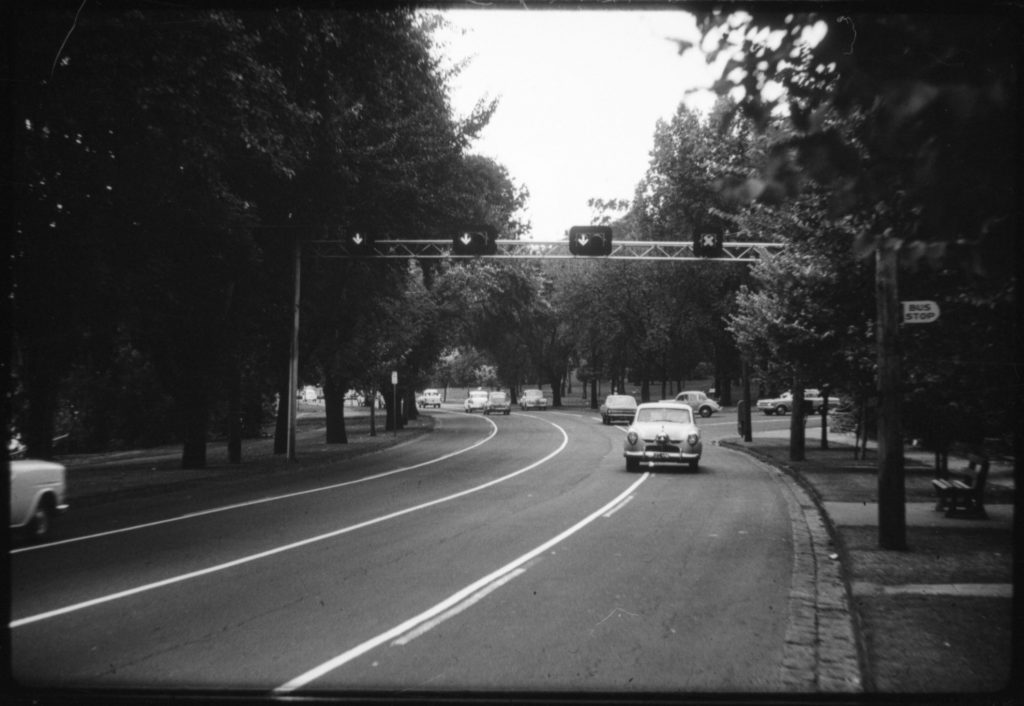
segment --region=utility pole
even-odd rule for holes
[[[900,241],[882,234],[879,238],[876,254],[876,275],[875,279],[877,318],[877,389],[879,401],[878,428],[878,501],[879,546],[884,549],[902,550],[906,548],[905,481],[900,413],[901,377],[898,332],[901,309],[898,294],[898,250]]]

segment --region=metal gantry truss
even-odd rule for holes
[[[785,247],[780,243],[738,242],[724,242],[721,257],[695,257],[692,242],[648,241],[615,241],[608,256],[577,256],[570,253],[568,240],[547,241],[537,240],[496,240],[496,253],[488,255],[457,255],[452,253],[452,241],[448,239],[397,239],[376,241],[371,252],[360,251],[343,240],[317,240],[304,243],[305,253],[317,258],[368,258],[471,259],[478,257],[489,259],[601,259],[667,261],[718,261],[751,262],[767,258]]]

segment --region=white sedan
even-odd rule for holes
[[[688,464],[690,471],[696,471],[702,454],[702,442],[699,428],[695,425],[693,410],[689,405],[672,401],[639,404],[633,420],[626,432],[624,443],[624,453],[627,471],[636,472],[643,462],[650,467],[658,465],[673,465]]]
[[[469,392],[469,395],[464,402],[464,411],[468,413],[475,411],[485,412],[489,394],[486,390],[474,390]]]
[[[42,538],[49,532],[52,520],[56,515],[65,511],[68,507],[66,500],[65,467],[61,464],[44,460],[21,459],[10,461],[10,529],[25,530],[32,539]]]

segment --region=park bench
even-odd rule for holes
[[[969,465],[962,479],[932,479],[932,484],[938,496],[935,510],[946,510],[946,517],[977,518],[987,518],[983,502],[983,495],[989,469],[989,462],[987,458],[971,455],[969,459]]]

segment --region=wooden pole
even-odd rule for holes
[[[879,403],[878,426],[878,498],[879,546],[884,549],[906,549],[905,483],[900,415],[900,398],[901,378],[898,333],[901,309],[898,294],[898,243],[882,235],[876,253],[876,279],[878,394]]]

